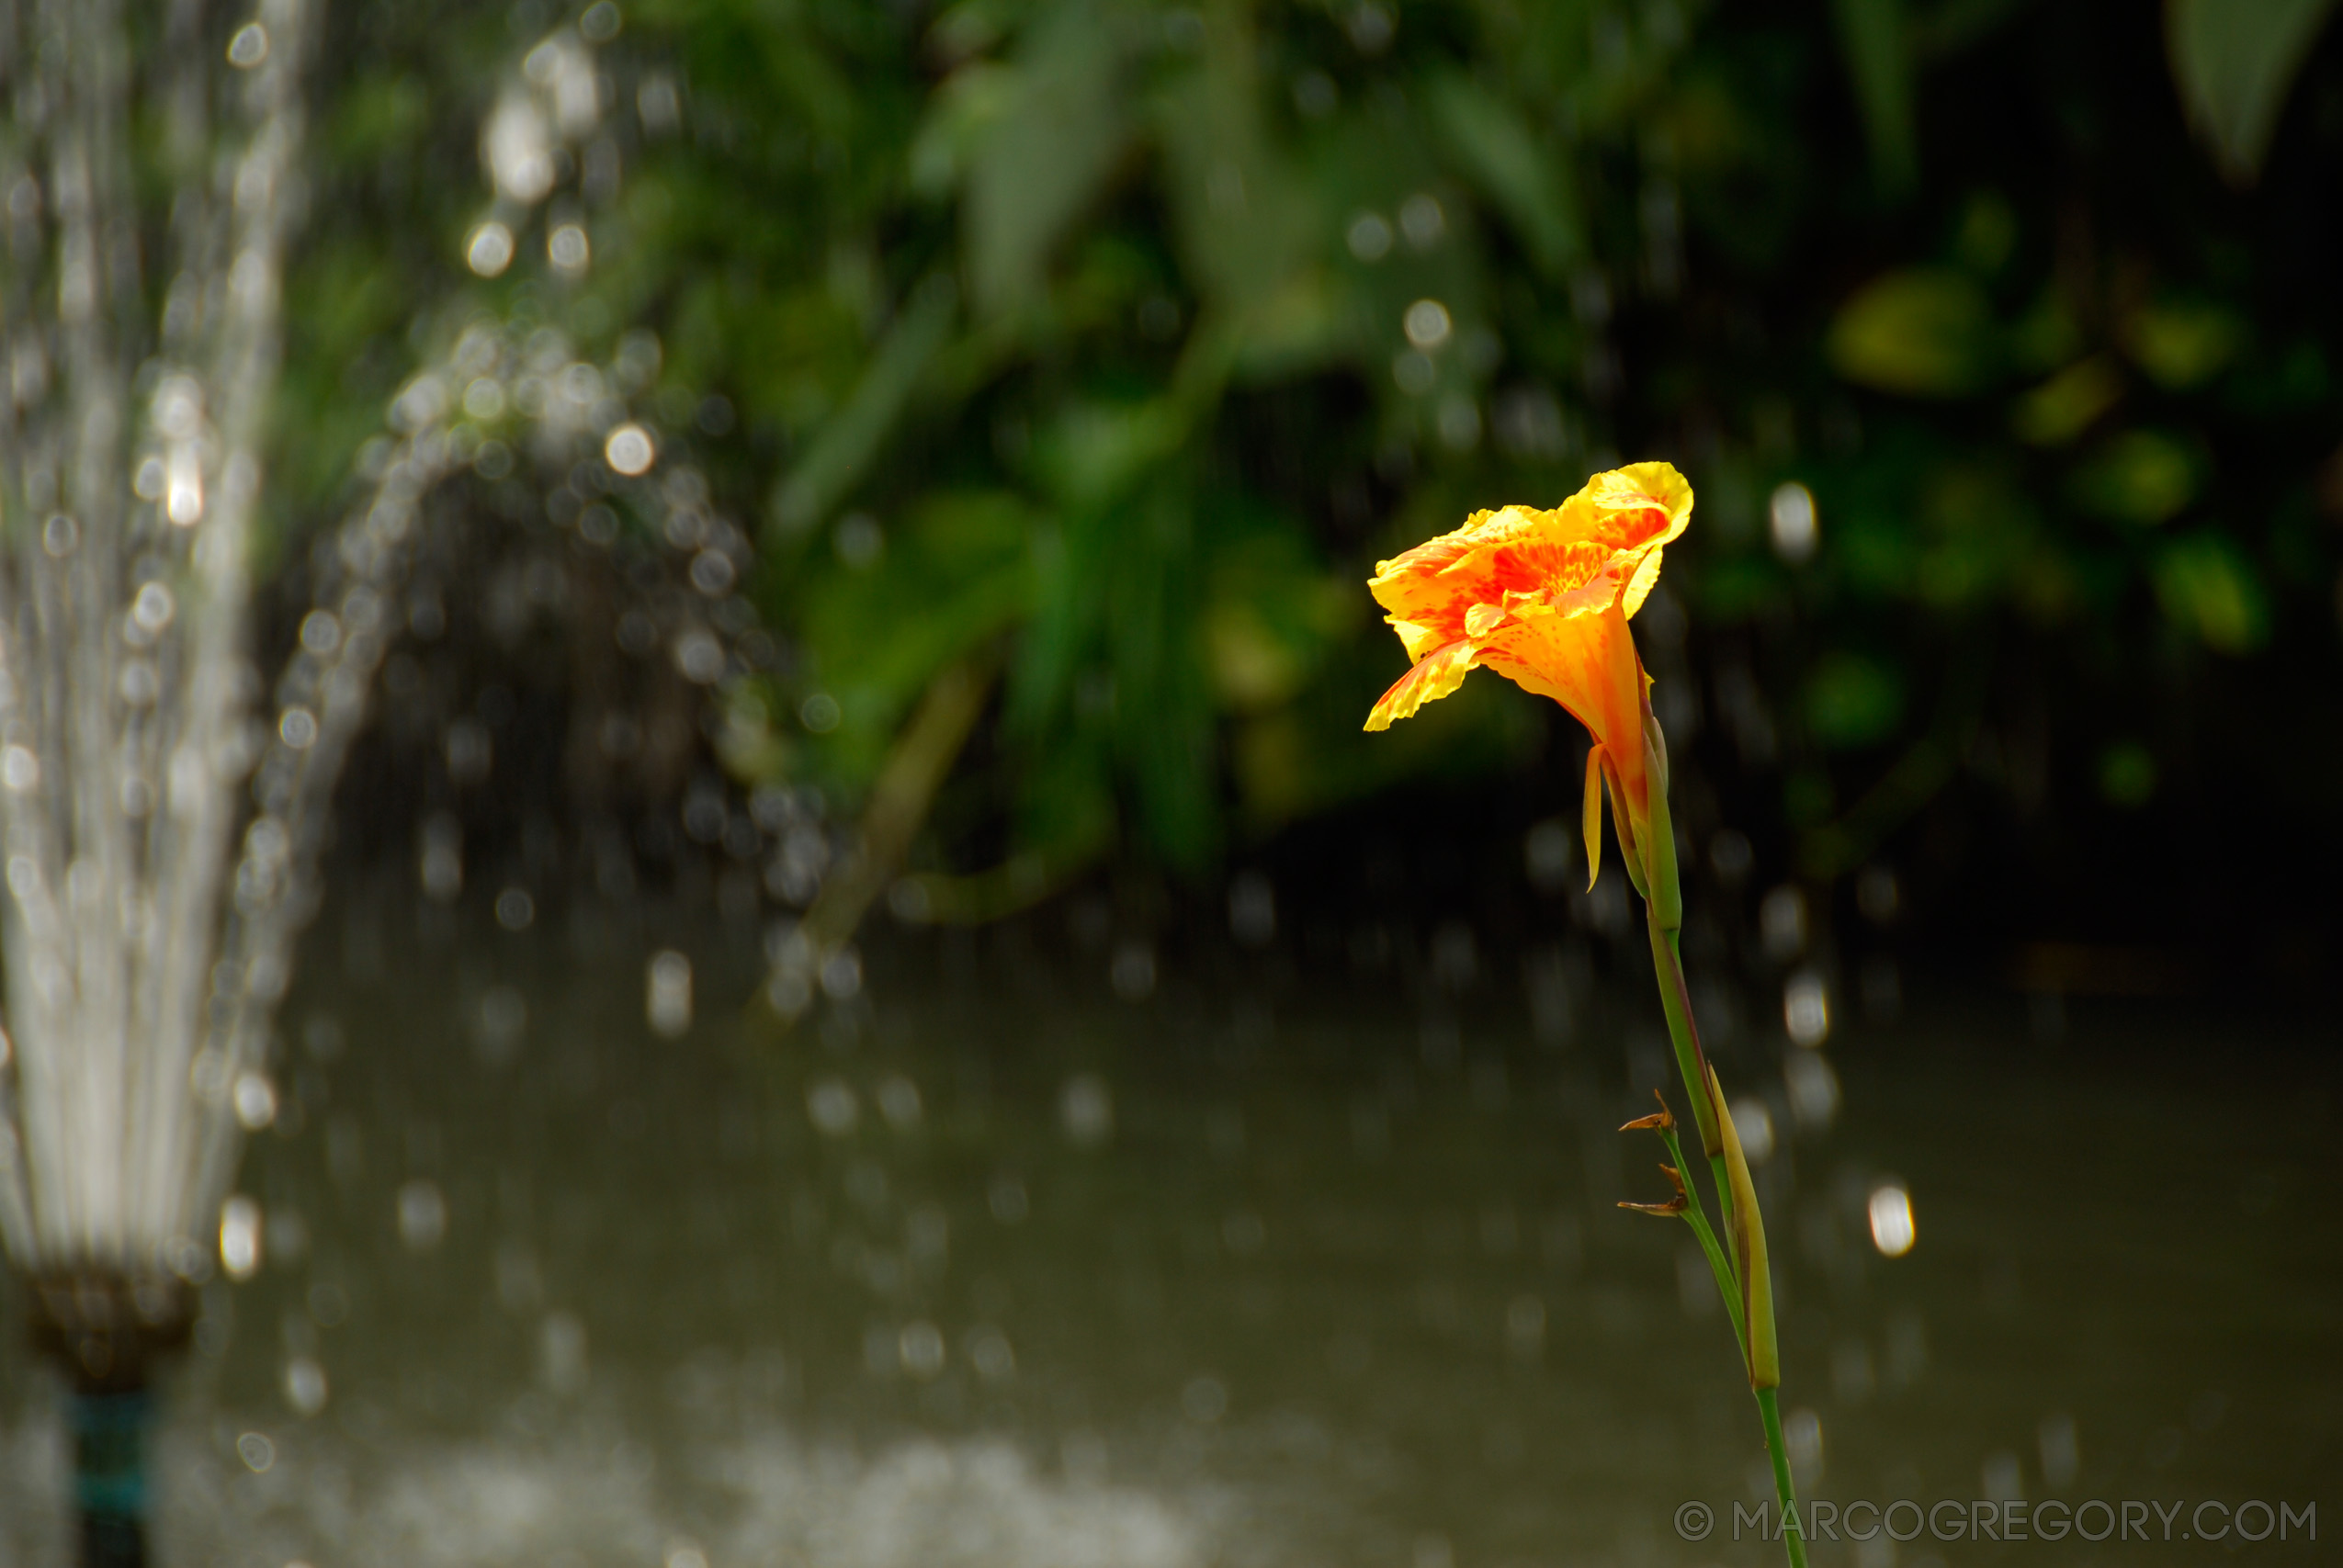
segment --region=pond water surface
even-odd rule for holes
[[[707,925],[654,936],[589,913],[511,934],[479,916],[389,903],[328,915],[284,1015],[283,1115],[251,1145],[241,1187],[269,1216],[259,1272],[209,1287],[198,1348],[174,1382],[159,1459],[161,1559],[181,1564],[1163,1565],[1758,1564],[1779,1550],[1731,1536],[1731,1506],[1765,1497],[1761,1443],[1720,1311],[1681,1224],[1620,1213],[1616,1200],[1663,1196],[1656,1142],[1613,1130],[1645,1108],[1665,1062],[1647,1002],[1581,986],[1572,1023],[1537,1042],[1517,988],[1488,980],[1435,1006],[1394,976],[1235,952],[1144,975],[1008,931],[886,939],[858,991],[784,1036],[757,1006],[758,934]],[[1776,1147],[1760,1170],[1783,1292],[1786,1400],[1807,1493],[1835,1500],[2134,1499],[2315,1504],[2331,1539],[2343,1384],[2343,1262],[2331,1026],[2189,1004],[2070,1006],[2055,1032],[2016,995],[1917,983],[1897,1022],[1841,1028],[1820,1081],[1784,1040],[1719,1046],[1727,1077],[1769,1108]],[[57,1391],[11,1337],[0,1364],[0,1564],[64,1562],[64,1453]],[[2181,1541],[2171,1540],[1817,1542],[1817,1565],[2322,1560],[2299,1526],[2256,1546]],[[647,1016],[651,953],[687,953],[696,1020],[671,1035]],[[1892,1259],[1873,1244],[1871,1196],[1892,1182],[1910,1192],[1918,1245]],[[1714,1508],[1714,1534],[1683,1540],[1680,1505]],[[672,960],[662,1021],[681,1023]]]

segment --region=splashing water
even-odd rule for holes
[[[91,5],[0,14],[0,68],[17,109],[0,163],[6,213],[9,410],[0,424],[0,822],[7,893],[0,907],[15,1075],[0,1074],[0,1235],[28,1271],[96,1270],[134,1278],[204,1272],[206,1217],[217,1209],[236,1149],[236,1086],[257,1070],[267,1015],[286,983],[282,933],[306,908],[297,857],[317,825],[287,808],[320,738],[321,695],[297,682],[267,731],[251,716],[260,682],[246,655],[247,543],[260,483],[259,434],[277,370],[281,265],[303,123],[296,81],[308,18],[302,0],[266,0],[223,52],[198,35],[193,7],[175,12],[160,94],[177,149],[169,283],[158,332],[144,321],[127,130],[136,83],[116,8]],[[241,785],[257,762],[260,804],[232,881],[227,874]],[[209,105],[229,104],[228,153],[212,164]],[[211,92],[224,59],[228,91]]]
[[[105,202],[127,203],[127,175],[101,193],[85,188],[93,154],[77,122],[62,119],[49,149],[55,169],[84,175],[51,192],[28,145],[0,151],[0,189],[9,193],[9,244],[58,274],[56,321],[9,344],[17,411],[2,451],[10,517],[0,608],[0,823],[5,823],[10,1048],[0,1047],[0,1229],[19,1266],[203,1278],[243,1130],[267,1122],[267,1024],[291,976],[292,942],[314,909],[330,796],[379,668],[407,617],[397,613],[422,546],[424,502],[460,472],[510,468],[517,446],[546,473],[593,472],[604,502],[570,520],[587,545],[608,547],[621,513],[645,521],[694,592],[660,595],[644,626],[689,683],[707,688],[755,663],[753,615],[730,592],[749,566],[748,536],[708,506],[708,486],[628,403],[656,377],[656,339],[630,333],[606,367],[581,359],[557,327],[479,315],[391,400],[387,431],[360,455],[360,500],[312,555],[313,603],[261,716],[261,678],[246,655],[246,542],[258,485],[257,428],[275,376],[280,257],[301,125],[295,86],[301,0],[271,0],[226,50],[254,129],[210,204],[180,203],[189,258],[169,292],[157,358],[129,386],[119,373],[122,302],[84,298],[113,276],[91,261]],[[601,111],[592,47],[564,28],[530,49],[482,129],[482,165],[497,198],[464,250],[471,269],[502,271],[559,184],[558,169],[598,163],[563,156],[596,137]],[[558,274],[585,265],[554,232],[533,250]],[[12,269],[14,319],[40,321],[22,266]],[[443,883],[461,886],[460,844],[435,842]],[[85,53],[120,53],[104,18],[86,22]],[[478,234],[502,234],[505,259],[481,269]],[[255,811],[229,863],[245,782]],[[201,105],[200,71],[193,65],[180,100]],[[74,85],[43,82],[52,103]]]

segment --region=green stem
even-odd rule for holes
[[[1760,1408],[1782,1512],[1782,1533],[1792,1568],[1806,1568],[1805,1545],[1797,1510],[1795,1494],[1780,1418],[1777,1388],[1764,1388],[1754,1392]]]
[[[1687,1186],[1688,1205],[1681,1215],[1693,1231],[1706,1257],[1732,1323],[1737,1346],[1740,1348],[1747,1369],[1747,1339],[1737,1275],[1710,1225],[1696,1189]],[[1673,1128],[1661,1128],[1660,1134],[1680,1172],[1683,1168],[1683,1157]]]
[[[1658,911],[1647,902],[1647,928],[1662,1004],[1680,1070],[1712,1172],[1723,1228],[1728,1236],[1735,1235],[1731,1193],[1722,1141],[1709,1091],[1705,1058],[1692,1013],[1688,987],[1682,969],[1676,931],[1662,927]]]

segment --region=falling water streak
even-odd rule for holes
[[[277,359],[281,251],[298,203],[292,175],[302,128],[297,84],[306,17],[302,0],[265,0],[256,20],[272,45],[234,86],[245,138],[207,171],[189,151],[174,212],[175,271],[155,358],[135,374],[144,418],[132,413],[141,291],[124,131],[130,82],[118,4],[38,6],[28,41],[17,7],[0,8],[19,144],[0,149],[9,206],[11,405],[0,430],[10,546],[0,582],[0,791],[7,873],[6,964],[19,1095],[0,1110],[22,1139],[0,1139],[0,1230],[20,1265],[200,1269],[200,1216],[219,1194],[198,1178],[197,1158],[229,1123],[225,1094],[198,1093],[197,1038],[235,1061],[249,1053],[250,998],[210,964],[255,678],[243,652],[247,538],[259,482],[258,435]],[[180,65],[166,104],[180,149],[209,148],[198,7],[177,6],[169,22]],[[54,333],[33,288],[53,273]]]
[[[253,1065],[265,1042],[270,1010],[290,976],[293,943],[316,905],[331,795],[346,750],[363,726],[374,678],[403,624],[394,611],[424,537],[422,508],[431,493],[470,464],[483,437],[464,417],[464,388],[484,377],[516,386],[533,379],[546,391],[541,407],[523,413],[542,466],[568,473],[582,457],[604,463],[610,492],[626,497],[642,516],[671,515],[705,486],[659,451],[614,388],[625,378],[571,358],[560,338],[481,319],[467,327],[445,354],[409,380],[390,405],[390,443],[377,449],[368,489],[314,559],[317,581],[301,636],[272,696],[277,712],[309,716],[299,744],[282,723],[262,744],[252,791],[261,811],[247,831],[232,881],[233,898],[217,974],[233,982],[212,997],[220,1068],[209,1077],[224,1089]],[[601,117],[592,49],[565,27],[530,49],[519,80],[507,85],[482,136],[498,194],[496,220],[516,232],[552,190],[552,181],[516,181],[496,155],[515,155],[498,130],[520,117],[535,140],[521,154],[551,164],[550,139],[575,146],[595,132]],[[203,1123],[206,1138],[196,1190],[217,1198],[230,1180],[238,1144],[233,1118],[213,1115]],[[609,438],[631,430],[639,451],[614,459]]]
[[[244,71],[239,96],[250,136],[210,172],[211,198],[187,169],[172,222],[178,264],[167,290],[158,356],[137,374],[147,405],[127,463],[121,435],[132,393],[121,345],[138,336],[104,307],[139,297],[118,124],[124,80],[117,7],[41,6],[42,24],[71,46],[0,53],[0,78],[17,90],[18,129],[64,101],[94,105],[55,141],[54,243],[27,245],[11,149],[0,142],[13,283],[53,262],[71,421],[63,429],[43,398],[43,344],[20,331],[7,348],[15,399],[0,436],[0,475],[16,511],[0,581],[0,825],[6,836],[8,991],[19,1096],[0,1069],[0,1235],[21,1264],[208,1272],[207,1232],[239,1153],[233,1086],[263,1061],[271,1011],[289,981],[293,942],[315,907],[329,796],[401,618],[393,611],[419,541],[424,499],[472,458],[481,433],[458,420],[465,383],[484,374],[549,390],[528,416],[541,461],[568,468],[588,446],[610,464],[610,485],[649,517],[698,511],[705,484],[661,457],[606,376],[544,334],[479,321],[392,401],[393,441],[368,467],[368,490],[319,554],[314,604],[279,681],[266,694],[243,649],[247,536],[258,485],[257,428],[277,364],[282,246],[296,210],[302,0],[264,0],[265,52]],[[600,119],[591,49],[566,28],[534,47],[487,127],[497,221],[521,227],[554,182],[515,177],[511,159],[552,164],[552,141],[581,142]],[[169,22],[181,63],[164,104],[180,148],[205,146],[205,62],[188,3]],[[745,554],[745,538],[703,513],[691,547]],[[249,776],[255,807],[228,875],[237,786]],[[58,447],[78,434],[74,487],[59,495]],[[73,99],[55,78],[62,59],[96,82]],[[613,460],[605,438],[626,424],[640,449]],[[6,319],[39,321],[28,298],[9,297]],[[14,35],[17,8],[0,0],[0,48]],[[522,120],[529,133],[517,152],[498,124]],[[42,74],[16,81],[9,69],[39,55]],[[264,695],[273,728],[250,716]],[[134,470],[135,504],[117,488]]]

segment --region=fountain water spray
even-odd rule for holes
[[[479,316],[391,400],[388,432],[361,454],[356,506],[311,552],[311,604],[280,676],[266,689],[247,650],[249,539],[260,480],[259,430],[277,374],[282,247],[299,205],[300,62],[307,0],[271,0],[214,48],[194,4],[175,8],[163,96],[181,160],[170,223],[174,265],[158,331],[147,325],[126,134],[135,81],[119,4],[0,3],[0,75],[19,110],[0,139],[0,216],[10,261],[0,287],[10,400],[0,435],[0,848],[7,1032],[0,1032],[0,1237],[30,1287],[35,1337],[71,1377],[85,1560],[142,1561],[143,1436],[154,1359],[185,1341],[216,1253],[239,1276],[256,1263],[257,1206],[227,1197],[243,1136],[274,1119],[268,1026],[291,976],[293,942],[316,908],[330,797],[378,668],[406,619],[400,607],[433,491],[512,443],[610,503],[579,509],[584,543],[606,547],[619,512],[663,545],[694,592],[665,594],[645,621],[687,681],[706,687],[760,664],[753,613],[730,592],[749,565],[748,536],[710,509],[707,486],[628,405],[656,377],[656,339],[631,333],[607,369],[582,360],[554,328]],[[502,274],[589,137],[605,109],[589,39],[560,28],[531,50],[486,119],[481,145],[496,201],[465,243],[472,273]],[[592,254],[583,220],[547,215],[542,255],[572,280]],[[231,135],[213,138],[214,98],[232,108]]]
[[[85,1556],[131,1562],[142,1554],[141,1414],[152,1357],[184,1338],[239,1125],[272,1092],[255,1074],[268,1012],[286,979],[266,942],[235,928],[267,924],[284,892],[238,879],[225,930],[221,908],[242,784],[260,748],[249,713],[260,692],[244,649],[248,541],[260,485],[259,434],[277,368],[282,248],[297,206],[304,0],[266,0],[251,18],[214,29],[194,4],[172,8],[159,78],[136,72],[121,6],[106,0],[0,6],[0,69],[15,111],[0,146],[8,400],[0,433],[0,825],[7,1043],[0,1046],[0,1237],[31,1285],[33,1328],[74,1378]],[[130,155],[131,109],[141,96],[161,106],[174,186],[161,321],[151,320]],[[277,729],[289,744],[314,729],[314,716],[288,706]],[[246,842],[287,840],[265,807]]]

